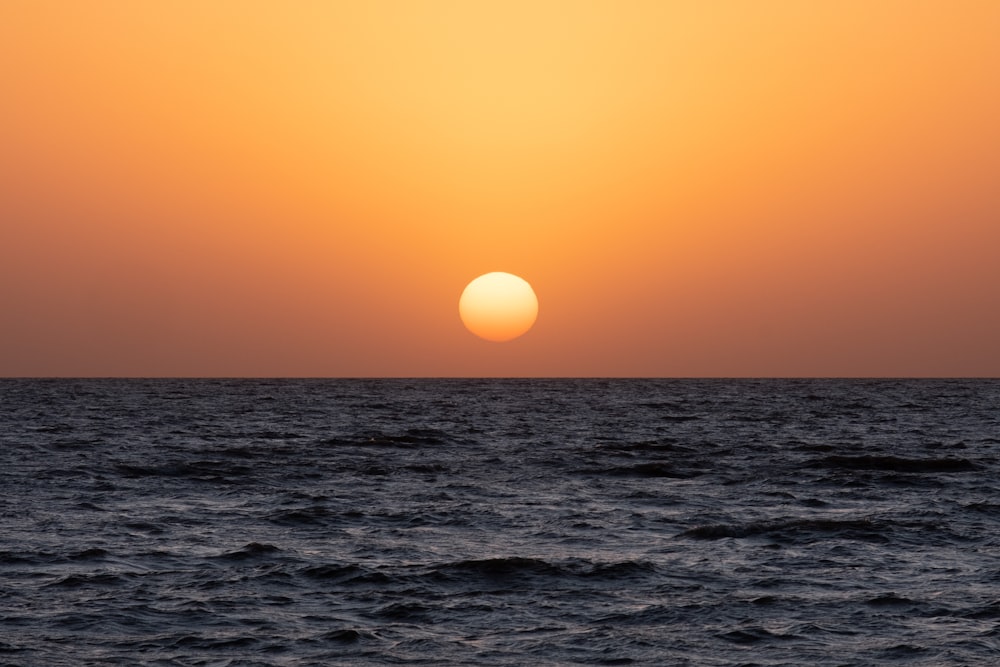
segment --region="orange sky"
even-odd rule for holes
[[[0,8],[0,375],[147,376],[1000,376],[1000,1],[562,1],[175,2],[4,0]],[[457,301],[469,280],[488,271],[508,271],[528,279],[539,296],[539,321],[524,337],[501,345],[480,340],[462,328]]]

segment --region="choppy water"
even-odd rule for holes
[[[0,392],[0,665],[322,665],[355,664],[511,665],[618,664],[681,665],[994,665],[1000,655],[1000,381],[386,380],[5,380]]]

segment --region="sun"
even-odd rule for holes
[[[504,342],[519,337],[530,329],[536,320],[538,309],[537,297],[529,283],[516,275],[503,272],[491,272],[478,277],[468,284],[462,294],[459,303],[459,314],[467,329],[481,338],[496,342]]]

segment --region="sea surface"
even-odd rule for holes
[[[0,380],[0,665],[59,667],[89,665],[994,665],[1000,659],[1000,380]]]

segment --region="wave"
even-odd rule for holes
[[[465,560],[447,564],[437,567],[436,572],[447,573],[481,575],[489,577],[504,577],[522,575],[557,575],[561,572],[558,567],[543,560],[539,559],[519,557],[508,557],[506,558],[496,558]]]
[[[726,538],[778,537],[806,539],[808,541],[833,538],[881,542],[888,541],[889,526],[870,519],[841,520],[833,519],[781,519],[737,524],[719,524],[698,526],[684,531],[677,537],[712,540]]]
[[[591,578],[601,580],[616,580],[651,575],[659,571],[655,564],[643,561],[597,562],[586,560],[574,560],[560,563],[547,561],[542,559],[518,557],[495,558],[464,560],[440,565],[434,568],[433,572],[441,575],[478,576],[489,578],[542,577]]]
[[[172,646],[189,650],[195,649],[206,650],[215,650],[245,648],[251,647],[257,645],[260,641],[258,638],[246,636],[228,637],[206,637],[194,635],[185,635],[171,642]]]
[[[615,477],[665,478],[687,479],[699,476],[702,471],[683,470],[665,462],[648,462],[629,466],[621,466],[604,469],[598,471],[592,470],[586,472],[593,474],[602,474]]]
[[[313,506],[311,507],[304,507],[282,510],[269,514],[266,518],[270,521],[280,525],[291,526],[299,526],[320,525],[325,524],[341,515],[321,506]]]
[[[274,545],[251,542],[240,549],[216,556],[217,559],[228,561],[242,561],[264,557],[281,552],[282,550]]]
[[[415,428],[408,429],[401,434],[395,435],[380,432],[364,436],[344,438],[340,437],[334,437],[319,441],[321,445],[336,447],[392,448],[414,449],[423,447],[455,444],[457,440],[445,432],[435,429],[425,429]]]
[[[640,453],[668,453],[673,454],[677,453],[688,454],[698,451],[689,446],[682,445],[670,440],[659,440],[657,441],[621,442],[616,442],[604,443],[599,446],[600,450],[623,454]]]
[[[910,458],[885,455],[886,456],[869,455],[851,456],[835,455],[821,458],[807,463],[807,467],[818,468],[830,468],[848,470],[875,471],[915,473],[935,473],[964,472],[976,470],[978,466],[967,459],[961,458]]]
[[[0,551],[0,565],[9,565],[32,564],[37,565],[70,563],[102,560],[108,556],[109,552],[100,548],[89,548],[84,550],[67,554],[57,554],[45,551],[30,553],[23,553],[8,551]]]
[[[353,629],[338,629],[327,631],[320,635],[316,639],[322,642],[332,642],[342,644],[353,644],[363,640],[376,639],[372,633],[364,632]]]
[[[96,573],[77,573],[64,576],[55,581],[48,584],[44,587],[65,588],[94,587],[98,586],[105,587],[118,587],[123,585],[129,575],[123,574],[116,574],[104,572]]]
[[[122,477],[129,478],[160,477],[189,479],[195,481],[236,483],[244,481],[254,473],[254,468],[222,461],[202,460],[198,461],[171,463],[149,466],[126,464],[116,464],[115,469]]]
[[[717,637],[736,644],[754,644],[759,642],[779,640],[787,640],[798,639],[797,635],[791,633],[785,634],[770,631],[763,627],[759,626],[748,626],[718,634]]]
[[[978,620],[1000,620],[1000,600],[988,604],[967,612],[963,616],[966,618]]]
[[[900,596],[894,593],[887,593],[867,600],[866,604],[873,606],[887,607],[906,606],[913,606],[917,604],[914,600]]]
[[[355,564],[323,564],[308,566],[298,570],[297,574],[311,580],[318,582],[357,585],[361,584],[378,585],[387,585],[401,582],[400,578],[390,576],[381,571]]]

